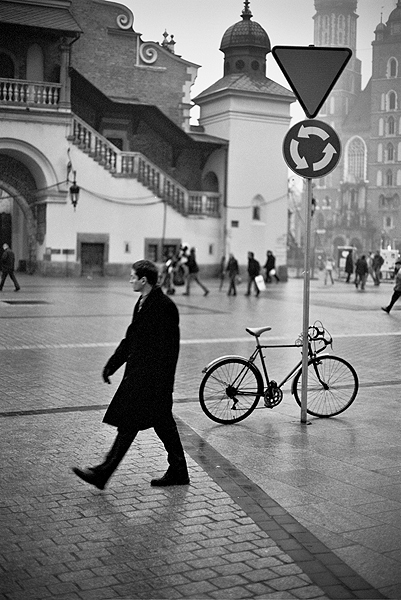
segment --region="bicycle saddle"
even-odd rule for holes
[[[263,333],[271,330],[271,327],[269,326],[264,326],[266,327],[252,328],[246,328],[246,331],[250,334],[256,337],[258,337]]]

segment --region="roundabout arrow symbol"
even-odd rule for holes
[[[322,159],[316,163],[313,163],[313,169],[314,171],[318,171],[329,165],[333,157],[337,152],[330,142],[328,143],[324,149],[323,152],[324,155]]]
[[[299,142],[293,139],[292,138],[290,145],[290,153],[291,157],[295,164],[297,169],[306,169],[309,167],[308,163],[305,158],[300,156],[299,151],[298,153]]]
[[[315,135],[319,137],[323,140],[325,140],[330,136],[327,132],[322,129],[318,127],[311,127],[313,126],[306,127],[302,124],[301,126],[298,133],[298,137],[303,138],[308,138],[312,135]]]

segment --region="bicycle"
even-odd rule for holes
[[[302,347],[302,333],[294,344],[283,344],[261,345],[259,337],[264,333],[271,330],[270,326],[256,328],[246,328],[247,333],[256,338],[256,348],[248,359],[237,355],[222,356],[209,363],[202,371],[204,375],[199,388],[199,398],[202,409],[209,418],[218,423],[231,424],[241,421],[250,415],[263,397],[265,407],[272,409],[282,401],[283,397],[282,387],[293,377],[291,391],[297,403],[301,407],[302,383],[302,360],[290,371],[280,383],[270,379],[267,370],[263,350],[267,348],[279,348]],[[307,413],[313,416],[324,418],[335,416],[346,410],[354,401],[358,393],[359,383],[356,371],[345,359],[331,354],[321,354],[329,345],[332,349],[332,337],[318,320],[314,325],[308,328]],[[262,366],[262,373],[254,362],[259,355]]]

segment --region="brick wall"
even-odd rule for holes
[[[129,15],[129,9],[97,0],[72,0],[72,11],[84,32],[79,39],[72,47],[72,66],[105,94],[112,97],[124,98],[158,106],[168,117],[181,126],[183,121],[181,104],[183,100],[183,86],[190,77],[187,72],[188,63],[154,43],[152,47],[157,53],[157,60],[148,66],[137,56],[137,46],[139,35],[131,29],[125,30],[119,28],[117,24],[118,16],[125,13]],[[141,9],[146,11],[146,4],[142,4]],[[140,66],[136,66],[139,60]]]

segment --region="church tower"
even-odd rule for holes
[[[329,118],[330,122],[335,128],[339,126],[349,113],[361,89],[361,61],[356,58],[357,30],[357,22],[358,16],[355,12],[357,8],[357,0],[315,0],[316,13],[314,17],[314,46],[347,47],[352,50],[352,57],[327,101],[325,106],[321,112]]]
[[[373,48],[373,73],[371,82],[372,90],[371,135],[370,151],[372,158],[372,163],[369,170],[369,179],[372,198],[372,207],[376,213],[376,220],[381,230],[381,247],[393,246],[401,250],[401,225],[400,221],[401,201],[399,190],[401,186],[401,0],[398,0],[396,7],[391,13],[386,24],[381,21],[377,26],[375,32],[375,39],[372,44]]]

